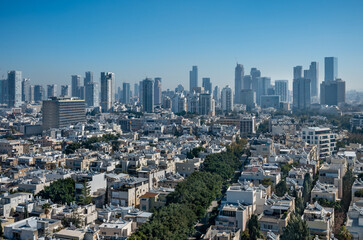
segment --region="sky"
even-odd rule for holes
[[[248,75],[251,67],[256,67],[261,70],[262,76],[271,77],[272,80],[289,79],[291,87],[293,66],[300,65],[307,69],[311,61],[319,61],[320,83],[324,79],[324,57],[333,56],[338,57],[338,76],[346,81],[347,89],[363,90],[363,66],[362,62],[363,50],[363,0],[303,0],[219,0],[148,0],[102,0],[60,0],[45,1],[41,0],[0,0],[0,79],[5,78],[8,70],[23,70],[23,77],[30,77],[33,84],[71,84],[71,75],[78,74],[84,76],[84,71],[94,71],[95,80],[99,80],[101,71],[115,72],[116,85],[120,86],[124,82],[135,83],[147,77],[163,77],[163,89],[174,89],[179,83],[189,89],[189,71],[194,64],[199,67],[199,85],[202,77],[210,77],[213,85],[222,87],[229,85],[234,86],[234,69],[237,62],[243,64]]]

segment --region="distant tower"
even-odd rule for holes
[[[293,79],[293,108],[296,109],[302,110],[309,109],[311,104],[311,81],[312,80],[303,78]]]
[[[71,85],[62,85],[61,88],[61,97],[70,97],[71,95]]]
[[[308,76],[303,76],[306,78],[310,79],[311,81],[311,96],[314,97],[318,97],[318,93],[319,77],[319,64],[316,62],[311,62],[308,73]]]
[[[271,88],[271,78],[267,77],[258,77],[257,80],[257,86],[258,86],[256,94],[256,98],[257,104],[261,105],[260,104],[260,100],[261,96],[268,95],[268,89]]]
[[[52,85],[47,85],[47,97],[48,99],[52,97],[56,97],[57,95],[57,85],[55,84],[50,84]]]
[[[336,57],[325,57],[325,81],[332,81],[336,80],[336,79],[338,75],[338,61]]]
[[[190,92],[192,92],[194,88],[197,88],[198,86],[198,68],[197,66],[193,66],[191,71],[189,72]]]
[[[29,103],[31,102],[30,89],[30,79],[28,78],[24,78],[22,82],[22,101]]]
[[[72,82],[71,80],[72,90],[72,97],[80,97],[80,90],[81,76],[79,75],[73,75],[71,76]]]
[[[293,79],[298,79],[303,78],[303,71],[302,66],[295,66],[293,69]]]
[[[114,101],[114,90],[115,74],[111,72],[101,72],[101,104],[102,112],[109,112],[112,108]]]
[[[221,103],[222,111],[225,112],[231,112],[233,109],[233,93],[232,88],[228,85],[222,89],[221,94]]]
[[[160,77],[156,77],[155,79],[154,77],[154,105],[157,106],[161,105],[162,88],[162,79]]]
[[[276,80],[275,83],[275,94],[279,96],[280,96],[280,101],[283,102],[288,102],[288,80]]]
[[[153,112],[154,106],[154,81],[150,78],[146,78],[145,80],[141,81],[141,85],[142,103],[142,107],[143,111],[149,113]]]
[[[212,84],[210,80],[210,78],[202,78],[202,86],[207,93],[212,94]]]
[[[261,71],[256,68],[251,68],[250,73],[252,80],[252,89],[257,95],[258,87],[258,78],[261,77]]]
[[[240,104],[240,94],[242,89],[243,83],[244,72],[244,68],[242,64],[237,64],[237,66],[235,68],[235,94],[234,103],[236,104]]]
[[[131,103],[130,102],[130,83],[123,83],[122,96],[122,103],[127,104]]]
[[[21,105],[22,99],[22,72],[20,71],[11,71],[9,72],[8,73],[8,106],[11,107],[18,107]]]

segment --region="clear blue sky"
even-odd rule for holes
[[[326,55],[338,57],[338,75],[347,82],[347,89],[363,89],[362,83],[363,69],[363,1],[321,0],[308,1],[288,0],[284,1],[276,0],[237,0],[206,1],[190,0],[118,1],[32,0],[0,0],[0,79],[9,70],[23,70],[23,77],[30,77],[34,84],[70,84],[70,75],[93,71],[97,80],[101,71],[115,71],[117,85],[124,81],[134,83],[146,77],[162,76],[163,80],[163,88],[174,88],[180,83],[188,87],[189,71],[192,65],[198,65],[200,81],[202,77],[211,77],[212,83],[222,86],[229,84],[233,86],[234,68],[237,61],[243,64],[248,73],[251,67],[258,67],[264,76],[270,76],[272,80],[292,78],[292,66],[303,65],[306,69],[311,61],[318,61],[320,65],[320,81],[323,80],[323,60]]]

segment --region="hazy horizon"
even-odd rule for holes
[[[324,81],[324,57],[334,56],[338,58],[338,77],[346,81],[347,90],[363,90],[360,78],[363,73],[360,60],[363,53],[362,11],[363,1],[290,1],[278,3],[270,1],[182,1],[92,1],[78,2],[68,1],[0,1],[1,12],[0,17],[2,33],[0,40],[0,78],[6,77],[7,70],[19,70],[23,72],[23,77],[30,77],[33,84],[71,84],[71,75],[78,74],[84,76],[85,71],[94,71],[94,79],[98,80],[102,71],[114,72],[116,77],[116,85],[120,86],[124,82],[135,83],[147,77],[163,77],[163,89],[174,89],[180,82],[187,90],[189,86],[189,71],[193,65],[198,65],[200,86],[204,77],[210,77],[213,85],[223,87],[228,84],[234,88],[234,68],[237,62],[244,65],[245,73],[249,75],[250,67],[256,67],[261,70],[262,76],[271,77],[272,81],[279,80],[289,80],[291,89],[293,67],[299,65],[307,69],[311,61],[319,62],[319,82]]]

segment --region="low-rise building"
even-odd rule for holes
[[[318,235],[319,239],[324,239],[329,240],[332,232],[333,231],[334,219],[334,209],[332,208],[327,208],[323,207],[316,202],[313,203],[315,204],[310,204],[306,207],[304,211],[303,218],[306,222],[310,231],[311,236],[312,235],[314,236]]]

